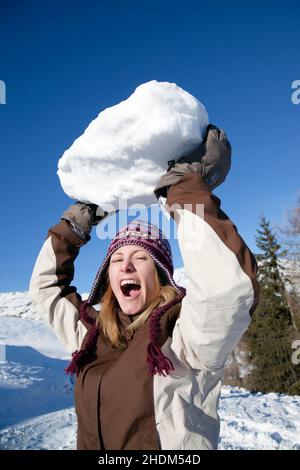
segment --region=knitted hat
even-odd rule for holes
[[[80,310],[80,317],[91,325],[89,337],[84,348],[80,351],[73,352],[73,359],[66,371],[68,373],[78,373],[80,368],[85,363],[84,359],[88,352],[96,345],[97,339],[97,329],[95,325],[95,321],[88,317],[85,309],[100,302],[106,288],[105,283],[106,275],[111,255],[120,247],[126,245],[135,245],[139,246],[148,252],[153,259],[163,285],[168,284],[174,287],[178,293],[175,299],[165,305],[155,308],[151,314],[150,323],[150,340],[147,350],[147,361],[149,370],[152,375],[157,373],[165,375],[173,368],[171,361],[163,355],[158,344],[159,324],[159,320],[162,315],[174,305],[180,302],[185,295],[185,289],[174,282],[173,275],[173,264],[170,244],[162,232],[157,226],[142,220],[134,220],[120,230],[110,244],[105,258],[96,275],[88,300],[82,303]]]
[[[180,293],[185,292],[184,289],[176,284],[173,278],[173,264],[170,244],[161,230],[157,226],[142,220],[134,220],[120,230],[116,235],[109,246],[107,254],[101,266],[98,271],[89,296],[88,302],[92,305],[101,301],[101,298],[104,293],[106,272],[108,267],[111,255],[123,245],[136,245],[146,250],[151,256],[155,263],[163,283],[172,285]]]

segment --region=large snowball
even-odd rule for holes
[[[138,86],[134,93],[126,100],[101,112],[96,119],[91,122],[83,134],[65,151],[58,164],[58,174],[64,192],[72,198],[88,203],[95,203],[103,207],[108,203],[118,209],[119,199],[127,200],[128,205],[139,202],[146,205],[156,201],[153,190],[160,176],[166,171],[168,160],[178,158],[193,149],[201,143],[208,123],[208,116],[204,107],[197,99],[174,83],[160,82],[154,80]]]

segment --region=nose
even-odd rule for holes
[[[130,259],[124,259],[121,264],[121,271],[124,272],[133,272],[135,268],[134,267]]]

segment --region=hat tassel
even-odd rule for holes
[[[152,342],[148,344],[147,351],[147,360],[148,368],[149,372],[153,375],[157,374],[165,376],[169,375],[170,371],[174,370],[174,366],[169,358],[163,354],[159,345]]]

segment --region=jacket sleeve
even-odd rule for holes
[[[210,192],[208,187],[198,173],[191,173],[183,176],[178,183],[170,187],[167,200],[167,209],[176,221],[178,241],[188,282],[186,295],[183,300],[180,315],[174,328],[171,347],[179,359],[192,368],[213,371],[224,367],[228,355],[233,349],[247,328],[258,301],[259,287],[256,278],[257,266],[255,258],[240,236],[235,226],[220,208],[220,200]]]
[[[49,230],[47,238],[39,254],[35,264],[30,283],[29,293],[32,300],[43,319],[51,326],[55,333],[67,349],[71,352],[79,347],[87,330],[86,326],[79,320],[79,310],[82,300],[80,295],[76,292],[76,288],[70,286],[74,276],[74,262],[79,252],[80,247],[86,242],[74,233],[70,227],[69,222],[63,220]]]

